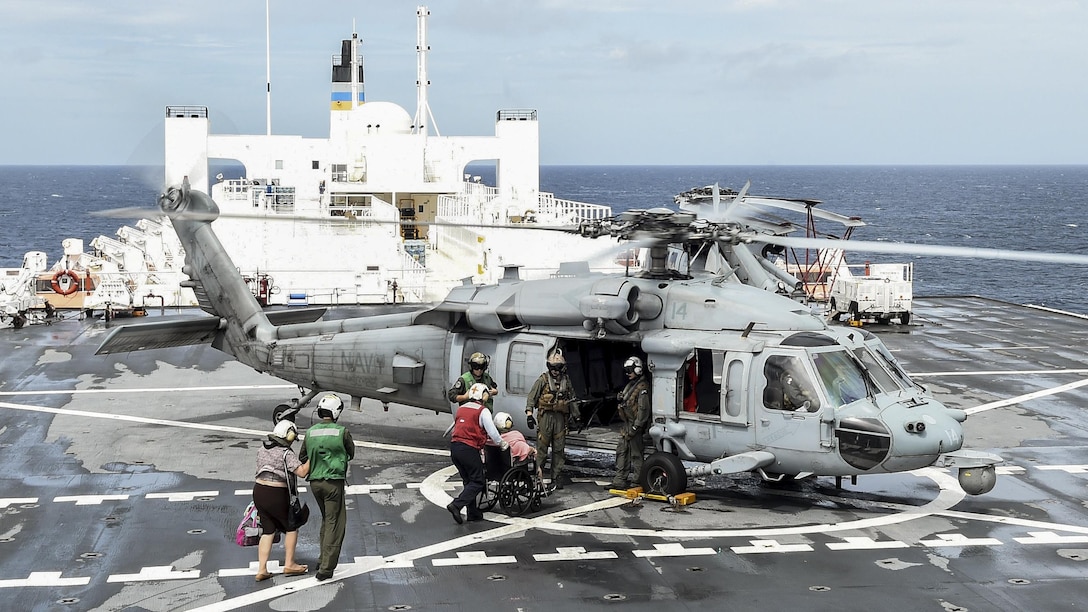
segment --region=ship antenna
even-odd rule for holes
[[[266,135],[271,135],[271,97],[270,54],[270,0],[266,0]]]
[[[429,12],[426,6],[418,6],[417,11],[417,108],[414,121],[413,129],[417,133],[428,136],[428,119],[435,130],[436,136],[441,136],[427,100],[427,93],[430,82],[427,76],[427,63],[426,56],[430,49],[427,43],[426,23]]]

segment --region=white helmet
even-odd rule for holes
[[[626,360],[623,367],[625,373],[633,373],[637,376],[641,376],[643,372],[643,367],[641,359],[635,355]]]
[[[475,383],[470,388],[468,394],[469,399],[482,402],[487,400],[490,396],[489,389],[487,385],[483,383]]]
[[[298,437],[296,424],[288,420],[282,420],[276,424],[273,432],[273,436],[283,439],[289,443],[294,442]]]
[[[504,432],[513,428],[513,424],[511,416],[505,412],[497,412],[494,417],[494,422],[497,428],[500,432]]]
[[[330,393],[324,395],[320,400],[317,407],[318,416],[323,418],[330,417],[335,421],[338,419],[343,409],[343,403],[339,396]]]

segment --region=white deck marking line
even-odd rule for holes
[[[16,504],[33,504],[38,502],[38,498],[34,497],[35,498],[0,498],[0,509],[5,509],[10,506]]]
[[[194,579],[200,577],[200,570],[185,570],[177,571],[171,566],[152,566],[141,568],[140,572],[136,574],[120,574],[110,575],[107,579],[107,583],[126,582],[139,582],[169,580]]]
[[[654,544],[654,550],[634,550],[633,553],[636,557],[644,558],[667,557],[693,556],[700,555],[714,555],[719,553],[713,548],[706,547],[686,548],[682,543],[665,543],[663,544]]]
[[[970,415],[1035,399],[1064,392],[1088,385],[1088,379],[1084,379],[1079,381],[1010,398],[966,409],[965,412]]]
[[[814,550],[809,544],[781,544],[775,540],[750,540],[750,546],[741,546],[731,547],[732,551],[737,554],[751,554],[774,553],[799,552],[811,552]]]
[[[982,376],[1005,375],[1031,375],[1054,374],[1088,374],[1088,369],[1046,369],[1042,370],[1003,370],[981,371],[963,371],[929,372],[922,373],[914,372],[909,373],[911,377],[946,377],[969,376],[984,375]]]
[[[557,553],[542,553],[533,555],[534,560],[540,562],[569,561],[598,560],[618,559],[617,553],[613,551],[602,551],[588,552],[584,547],[576,546],[574,547],[557,547]]]
[[[1088,465],[1082,465],[1064,465],[1042,466],[1036,466],[1037,469],[1044,470],[1057,470],[1064,471],[1071,474],[1081,474],[1088,473]]]
[[[877,541],[869,537],[861,536],[849,536],[843,538],[846,542],[832,543],[827,543],[826,546],[831,550],[867,550],[909,548],[910,545],[901,541],[894,540],[886,541]]]
[[[370,494],[376,491],[383,490],[392,490],[394,485],[388,484],[367,484],[365,485],[349,485],[345,487],[345,494],[354,495],[365,494]]]
[[[694,538],[703,539],[733,537],[769,537],[787,535],[800,535],[818,533],[824,534],[843,531],[882,527],[906,522],[944,512],[957,504],[967,496],[959,487],[956,478],[936,468],[923,468],[909,473],[932,480],[941,488],[936,498],[921,506],[906,509],[900,513],[831,524],[827,523],[782,527],[764,527],[729,529],[671,529],[611,527],[565,523],[555,523],[547,526],[549,530],[567,532],[617,536],[634,536],[664,538]],[[496,516],[493,520],[503,522],[511,520],[503,516]],[[450,500],[447,496],[439,505],[443,506]],[[427,497],[437,505],[440,499]],[[450,475],[453,468],[448,468]]]
[[[253,561],[245,568],[232,568],[222,569],[217,572],[218,576],[226,577],[243,576],[255,576],[259,567],[259,561]],[[269,559],[266,565],[268,573],[275,575],[282,574],[283,569],[277,560]]]
[[[1017,538],[1012,538],[1016,541],[1023,544],[1083,544],[1088,543],[1088,536],[1061,536],[1049,531],[1041,532],[1029,532],[1031,537]]]
[[[91,577],[75,578],[60,578],[62,572],[33,572],[25,579],[14,579],[0,580],[0,588],[43,587],[82,586],[89,584]]]
[[[130,497],[126,494],[116,494],[112,495],[88,495],[60,496],[54,497],[53,502],[75,502],[76,506],[95,505],[99,505],[106,501],[121,501],[126,500]]]
[[[283,384],[273,385],[234,385],[199,387],[140,388],[108,389],[55,390],[0,392],[0,396],[22,396],[68,394],[74,395],[87,394],[155,393],[164,392],[195,391],[249,390],[270,389],[297,388],[297,385]]]
[[[192,492],[179,492],[157,493],[149,493],[144,496],[148,499],[165,499],[172,502],[194,501],[197,497],[218,497],[219,491],[194,491]]]
[[[928,547],[955,547],[978,546],[992,546],[1004,544],[1003,542],[994,538],[969,538],[962,534],[956,533],[950,533],[946,534],[935,534],[938,539],[932,540],[920,540],[919,544]]]
[[[1053,529],[1088,535],[1088,527],[1079,526],[1002,516],[994,516],[958,511],[948,510],[935,513],[937,515],[952,518],[1019,526],[1046,529]]]
[[[221,425],[213,425],[125,415],[20,404],[0,402],[0,408],[83,417],[148,424],[155,425],[238,434],[247,437],[253,437],[264,438],[269,432],[265,430],[248,429]],[[380,450],[389,450],[439,456],[449,456],[449,450],[434,449],[370,442],[362,442],[356,441],[355,446]]]
[[[486,551],[464,551],[462,552],[456,552],[456,558],[440,558],[432,559],[431,564],[436,567],[453,566],[465,566],[482,565],[505,564],[517,563],[517,557],[507,555],[503,556],[489,557]]]

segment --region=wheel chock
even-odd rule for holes
[[[686,492],[672,496],[648,493],[644,492],[641,486],[625,489],[609,489],[609,493],[629,499],[633,500],[638,499],[648,499],[656,501],[666,502],[676,506],[684,506],[692,504],[696,501],[696,497],[694,493]]]

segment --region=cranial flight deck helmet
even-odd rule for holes
[[[494,422],[497,428],[500,432],[504,432],[513,428],[513,424],[511,416],[505,412],[497,412],[494,417]]]
[[[339,396],[330,393],[324,395],[318,403],[317,410],[318,416],[322,418],[331,418],[336,422],[343,410],[343,403]]]
[[[547,358],[547,366],[550,371],[560,372],[566,369],[566,361],[559,349],[557,349]]]
[[[473,366],[487,370],[489,363],[489,358],[481,352],[475,352],[469,357],[468,361],[470,368]]]
[[[623,367],[626,374],[634,373],[637,376],[641,376],[643,372],[643,367],[641,359],[635,355],[626,360]]]
[[[284,440],[289,444],[294,442],[297,438],[297,429],[296,424],[288,420],[282,420],[277,423],[273,431],[272,435],[276,437]]]
[[[487,385],[483,383],[475,383],[470,388],[468,394],[469,399],[481,402],[486,401],[490,395],[489,389]]]

